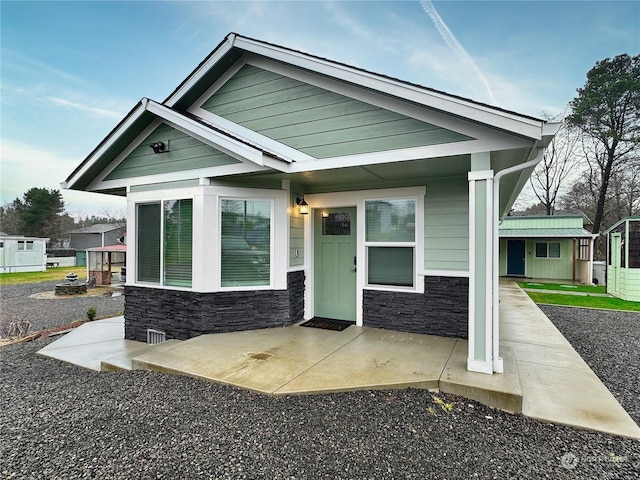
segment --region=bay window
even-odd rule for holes
[[[192,283],[193,203],[192,199],[179,199],[137,204],[136,208],[137,232],[136,252],[137,264],[137,281],[160,284],[168,286],[191,287]]]

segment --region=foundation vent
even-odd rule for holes
[[[166,340],[166,333],[164,332],[152,329],[147,329],[147,344],[154,345],[162,343]]]

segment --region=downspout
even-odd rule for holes
[[[498,221],[500,216],[499,207],[499,182],[503,176],[524,170],[537,165],[542,159],[544,152],[544,147],[538,147],[535,158],[522,164],[510,167],[500,171],[493,177],[493,235],[492,244],[493,248],[492,269],[492,297],[492,354],[493,370],[497,373],[504,373],[503,359],[499,355],[499,296],[498,292],[499,286],[499,236]]]

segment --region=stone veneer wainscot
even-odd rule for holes
[[[364,290],[363,299],[363,323],[365,327],[380,328],[416,333],[461,338],[468,338],[468,308],[469,278],[431,276],[425,278],[425,285],[424,294],[392,291]]]
[[[125,339],[146,342],[148,328],[165,332],[167,339],[185,340],[202,334],[219,333],[288,326],[303,320],[305,272],[288,272],[288,289],[209,293],[169,290],[136,286],[125,286]]]

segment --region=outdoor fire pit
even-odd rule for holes
[[[78,278],[77,274],[71,272],[66,275],[64,283],[56,284],[55,289],[55,295],[75,295],[85,293],[87,292],[87,286],[86,282],[78,282]]]

